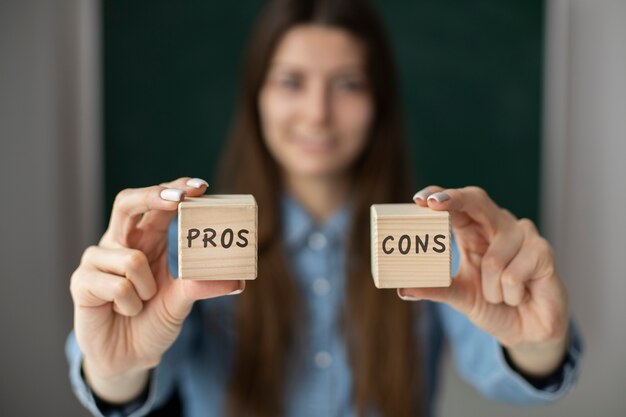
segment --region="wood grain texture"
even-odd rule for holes
[[[257,205],[253,195],[209,195],[196,198],[186,198],[178,207],[178,271],[180,279],[207,280],[254,280],[257,275]]]
[[[377,288],[408,288],[449,286],[451,282],[450,272],[451,264],[449,212],[443,211],[436,211],[413,204],[376,204],[371,206],[371,262],[373,279]]]

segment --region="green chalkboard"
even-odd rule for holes
[[[486,188],[495,200],[518,215],[538,220],[538,205],[543,25],[544,4],[540,1],[480,0],[468,2],[445,0],[380,0],[375,3],[386,23],[393,42],[400,75],[413,159],[420,182],[452,186],[475,184]],[[262,5],[261,1],[241,0],[235,2],[189,0],[182,3],[164,0],[107,0],[103,5],[105,181],[105,211],[108,215],[115,194],[123,188],[149,185],[184,175],[200,176],[211,180],[217,155],[228,128],[236,94],[238,69],[250,27]]]

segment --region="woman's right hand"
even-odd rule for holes
[[[229,294],[244,288],[245,281],[197,281],[173,279],[167,264],[168,245],[167,240],[168,226],[176,214],[178,203],[187,196],[201,196],[209,185],[198,179],[181,178],[170,183],[145,188],[124,190],[118,194],[115,200],[108,228],[97,246],[87,248],[82,257],[80,265],[72,275],[70,289],[74,304],[74,329],[78,343],[84,356],[83,370],[90,386],[102,399],[116,403],[126,402],[138,395],[145,386],[149,370],[157,365],[165,351],[174,343],[195,301]]]

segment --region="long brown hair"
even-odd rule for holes
[[[314,24],[346,30],[366,45],[366,68],[375,108],[375,113],[368,144],[353,166],[352,213],[347,252],[346,302],[342,323],[354,378],[353,401],[361,415],[371,408],[388,417],[418,416],[422,410],[418,345],[415,339],[415,307],[399,299],[393,290],[377,290],[372,283],[370,266],[369,206],[374,203],[407,201],[413,189],[406,159],[407,154],[393,58],[383,27],[372,7],[363,0],[274,0],[267,5],[254,28],[244,61],[238,106],[218,174],[218,187],[229,192],[254,194],[258,204],[258,279],[247,283],[247,288],[237,299],[236,319],[237,341],[228,395],[229,414],[235,416],[275,417],[282,414],[288,362],[297,336],[297,324],[302,325],[301,296],[297,290],[281,239],[280,198],[284,189],[278,166],[263,142],[257,102],[275,47],[287,31],[297,24]]]

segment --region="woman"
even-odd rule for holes
[[[366,3],[353,0],[276,0],[266,8],[254,32],[246,58],[241,95],[230,140],[222,161],[220,184],[226,192],[255,194],[259,208],[258,280],[247,283],[230,281],[192,282],[171,279],[176,267],[176,231],[173,220],[179,200],[204,193],[208,186],[204,180],[183,178],[160,186],[122,191],[116,198],[108,228],[98,245],[87,249],[72,279],[71,290],[75,306],[75,331],[67,343],[73,383],[79,398],[95,414],[142,416],[164,404],[175,389],[180,393],[185,415],[277,416],[366,415],[403,416],[430,415],[437,382],[437,364],[444,334],[450,340],[461,373],[487,396],[518,403],[543,403],[560,397],[572,386],[580,347],[575,330],[569,323],[566,291],[555,270],[553,252],[529,220],[518,220],[476,187],[446,190],[432,185],[413,195],[417,205],[449,211],[458,246],[453,251],[455,278],[450,288],[378,290],[372,284],[369,261],[369,205],[379,202],[404,202],[411,193],[392,57],[379,20]],[[414,303],[420,299],[439,303]]]

